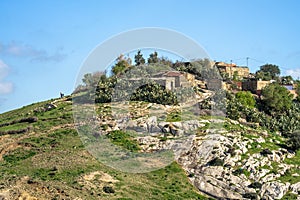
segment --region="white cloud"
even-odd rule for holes
[[[297,69],[289,69],[285,71],[285,74],[288,75],[292,76],[294,79],[298,79],[300,76],[300,68],[295,68]]]
[[[7,76],[9,71],[9,67],[1,60],[0,61],[0,95],[3,94],[7,94],[12,92],[13,90],[13,84],[10,82],[4,81],[4,78]]]
[[[8,73],[9,68],[8,67],[0,58],[0,80],[4,78]]]
[[[0,94],[7,94],[12,92],[13,90],[13,84],[9,82],[0,82]]]
[[[58,48],[54,54],[50,54],[46,51],[44,50],[38,49],[30,45],[25,44],[18,42],[11,42],[8,44],[1,44],[0,42],[0,54],[3,54],[18,57],[25,57],[30,58],[31,61],[48,62],[59,62],[65,59],[67,55],[62,52],[63,48]]]

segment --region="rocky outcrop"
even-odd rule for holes
[[[295,194],[299,194],[300,192],[300,182],[294,184],[293,183],[290,187],[291,192]]]
[[[300,186],[300,182],[293,184],[281,182],[279,178],[286,175],[290,169],[296,166],[284,163],[284,159],[291,158],[296,154],[279,147],[276,150],[263,147],[275,143],[279,143],[274,138],[271,143],[268,133],[262,131],[253,133],[253,135],[248,134],[247,131],[253,132],[253,129],[243,125],[236,121],[219,119],[197,120],[193,120],[174,122],[159,122],[155,116],[145,118],[141,118],[134,120],[129,120],[126,125],[126,129],[142,133],[137,139],[144,152],[149,152],[158,151],[164,149],[172,149],[175,155],[175,159],[183,168],[186,172],[192,184],[202,192],[212,197],[219,199],[281,199],[288,191],[299,195]],[[224,124],[228,127],[238,127],[237,130],[225,129]]]
[[[277,199],[281,199],[285,194],[288,190],[290,184],[288,183],[286,184],[274,181],[275,182],[268,182],[266,183],[262,186],[260,196],[265,199],[268,200]]]

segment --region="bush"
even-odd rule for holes
[[[150,84],[146,84],[138,88],[132,95],[130,99],[132,101],[143,101],[148,102],[161,104],[166,105],[176,105],[178,104],[178,100],[176,95],[174,92],[167,90],[162,86],[156,83],[152,83]]]
[[[233,170],[233,175],[237,176],[243,174],[244,170],[245,169],[240,168],[236,169],[234,172]]]
[[[247,187],[257,189],[261,189],[262,185],[262,184],[258,182],[254,182],[252,183]]]
[[[246,91],[239,91],[241,92],[237,92],[235,96],[236,96],[236,98],[242,105],[250,108],[254,108],[256,103],[254,98],[251,93],[252,92]]]
[[[288,144],[290,144],[290,148],[295,151],[300,149],[300,131],[297,131],[293,133],[289,136]]]
[[[272,153],[272,151],[268,149],[264,149],[259,153],[264,156],[271,155]]]
[[[115,193],[115,190],[110,186],[104,186],[103,189],[104,192],[107,193]]]
[[[251,199],[252,200],[252,199],[256,200],[257,198],[258,200],[257,195],[256,193],[246,193],[242,195],[244,197],[242,198]]]
[[[208,162],[207,165],[212,166],[223,166],[224,165],[224,161],[221,159],[217,157],[218,158],[215,158]]]
[[[292,94],[284,87],[276,83],[273,83],[263,88],[262,92],[263,100],[262,98],[263,109],[264,109],[266,113],[273,114],[280,114],[284,113],[292,107]]]

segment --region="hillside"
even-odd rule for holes
[[[201,196],[189,181],[185,171],[175,162],[165,168],[145,174],[137,174],[121,172],[108,167],[100,163],[91,155],[85,149],[73,125],[72,110],[72,103],[71,99],[66,98],[62,99],[55,99],[30,105],[17,110],[5,113],[0,115],[0,199],[111,199],[205,199],[202,195]]]
[[[205,199],[209,198],[222,199],[300,199],[300,150],[296,153],[285,149],[286,139],[279,134],[267,131],[260,128],[251,128],[248,123],[231,120],[223,117],[198,115],[192,106],[185,106],[183,115],[177,106],[167,106],[151,103],[131,102],[129,111],[136,114],[130,121],[114,120],[110,115],[111,105],[105,103],[97,104],[96,109],[98,114],[97,119],[102,122],[101,127],[115,145],[139,152],[154,152],[164,149],[172,149],[175,154],[175,160],[169,165],[161,169],[146,173],[128,173],[119,171],[102,164],[86,150],[73,124],[72,97],[60,98],[34,104],[9,112],[0,115],[0,199]],[[122,115],[129,114],[116,105],[114,110],[119,112],[118,119],[122,119]],[[186,138],[181,141],[185,148],[178,148],[178,138]],[[166,118],[159,118],[162,113],[166,113]],[[147,136],[141,135],[142,132],[150,132]],[[121,129],[126,125],[126,130]],[[150,108],[152,115],[148,112]]]

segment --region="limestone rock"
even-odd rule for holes
[[[300,182],[294,184],[293,183],[290,187],[291,192],[295,194],[299,194],[300,190]]]
[[[284,196],[288,189],[287,185],[286,185],[283,183],[278,182],[274,181],[275,182],[268,182],[263,185],[261,189],[261,197],[269,200],[274,199],[280,199]]]

